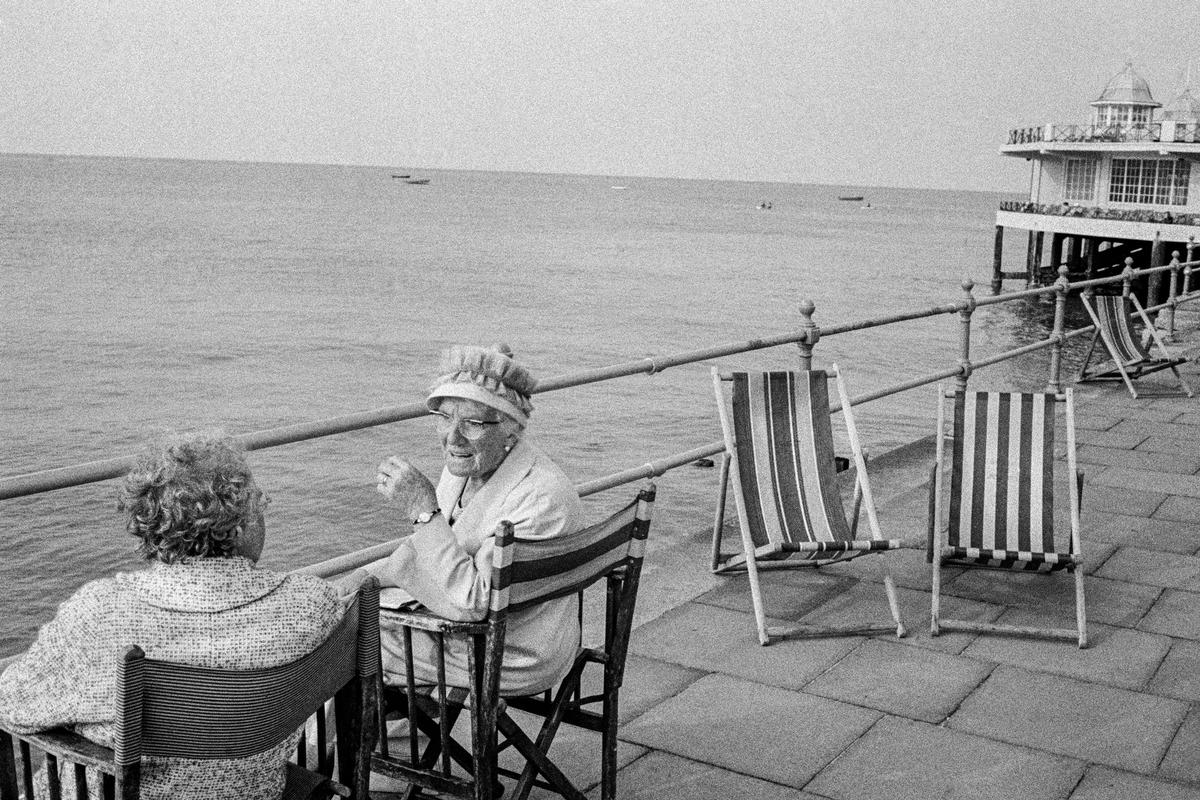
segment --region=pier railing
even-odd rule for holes
[[[653,375],[676,366],[791,344],[798,348],[797,367],[810,369],[817,344],[828,337],[909,321],[944,316],[955,319],[959,330],[958,356],[946,368],[859,395],[850,400],[857,405],[950,379],[965,390],[974,371],[1043,350],[1050,350],[1047,391],[1059,391],[1062,386],[1062,351],[1067,340],[1093,332],[1094,326],[1066,330],[1066,299],[1071,292],[1118,284],[1127,296],[1137,278],[1170,273],[1167,300],[1146,310],[1160,313],[1160,320],[1169,337],[1174,334],[1175,310],[1182,304],[1200,298],[1200,290],[1193,289],[1192,276],[1200,262],[1195,260],[1192,246],[1184,263],[1176,251],[1168,264],[1135,271],[1129,259],[1122,275],[1071,282],[1064,266],[1053,285],[976,298],[972,280],[961,282],[962,296],[954,302],[851,322],[820,327],[814,320],[815,306],[809,299],[799,303],[800,329],[771,336],[645,358],[540,380],[534,393],[550,392],[635,375]],[[1045,295],[1055,296],[1054,326],[1046,339],[981,357],[971,351],[972,314],[980,307],[1025,300]],[[250,433],[238,437],[248,450],[264,449],[422,417],[429,413],[422,403],[410,403]],[[132,466],[132,456],[124,456],[0,479],[0,500],[28,496],[119,477]],[[595,494],[625,484],[662,475],[672,469],[724,452],[724,442],[717,440],[578,484],[580,496]],[[398,539],[315,564],[297,570],[328,577],[346,572],[391,553]]]
[[[1192,122],[1172,121],[1125,123],[1103,125],[1083,124],[1051,124],[1011,129],[1006,145],[1034,144],[1048,142],[1080,142],[1084,143],[1105,142],[1174,142],[1191,143],[1200,142],[1200,124]]]

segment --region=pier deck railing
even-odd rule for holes
[[[1049,348],[1048,392],[1062,389],[1061,364],[1063,345],[1070,339],[1092,333],[1094,326],[1065,330],[1067,296],[1072,292],[1120,283],[1126,296],[1137,278],[1169,272],[1168,299],[1146,310],[1160,313],[1160,324],[1173,336],[1176,309],[1184,303],[1200,298],[1200,291],[1192,288],[1192,271],[1200,265],[1189,246],[1187,263],[1175,252],[1169,264],[1134,271],[1130,258],[1122,275],[1074,282],[1068,281],[1066,267],[1060,268],[1058,280],[1052,285],[976,298],[972,280],[961,282],[963,296],[956,302],[823,327],[813,321],[815,306],[809,299],[800,302],[801,327],[796,331],[671,354],[655,356],[548,378],[539,382],[534,393],[550,392],[639,374],[653,375],[672,367],[791,344],[799,347],[798,367],[811,369],[814,348],[822,338],[914,320],[943,316],[958,317],[959,357],[944,369],[919,376],[854,397],[851,402],[857,405],[953,378],[965,390],[973,371]],[[1054,328],[1045,339],[984,357],[973,358],[971,347],[972,315],[977,308],[1047,295],[1055,295]],[[429,413],[422,403],[410,403],[244,434],[238,438],[248,450],[264,449],[422,417]],[[28,496],[119,477],[132,467],[133,456],[122,456],[60,468],[0,478],[0,500]],[[719,440],[579,484],[577,488],[582,497],[640,480],[655,477],[699,459],[724,452],[724,442]],[[328,577],[355,569],[390,553],[396,547],[397,539],[303,567],[297,571]]]

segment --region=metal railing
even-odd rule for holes
[[[1183,303],[1200,298],[1200,291],[1191,292],[1191,274],[1200,261],[1181,262],[1177,251],[1168,264],[1135,271],[1129,258],[1121,275],[1070,283],[1065,266],[1059,269],[1059,279],[1052,285],[980,298],[974,297],[974,281],[963,280],[960,301],[820,328],[813,320],[815,306],[809,299],[800,302],[801,327],[796,331],[672,354],[660,355],[540,380],[534,393],[550,392],[635,375],[654,375],[671,367],[790,344],[798,346],[800,369],[811,369],[814,349],[822,338],[904,322],[940,316],[958,317],[959,354],[952,366],[851,398],[852,404],[865,403],[949,379],[965,390],[973,371],[1049,348],[1050,354],[1047,391],[1060,391],[1062,350],[1067,340],[1093,332],[1094,326],[1065,330],[1067,294],[1118,282],[1127,296],[1138,278],[1170,272],[1168,299],[1146,310],[1163,312],[1169,337],[1175,333],[1175,309]],[[971,357],[971,320],[977,308],[1047,295],[1055,295],[1054,323],[1050,335],[1042,340],[981,358]],[[412,403],[245,434],[238,437],[248,450],[263,449],[420,417],[429,413],[422,403]],[[133,464],[131,455],[57,469],[51,469],[0,479],[0,500],[33,495],[121,476]],[[725,451],[723,441],[718,440],[577,485],[581,497],[636,481],[659,476],[670,470]],[[296,570],[327,577],[355,569],[392,552],[399,538]]]
[[[1101,125],[1087,124],[1054,124],[1010,129],[1006,145],[1032,144],[1048,142],[1162,142],[1164,133],[1164,122],[1122,123]],[[1189,143],[1200,142],[1200,123],[1176,121],[1167,136],[1167,141]]]
[[[1142,222],[1161,224],[1200,225],[1200,214],[1144,209],[1115,209],[1069,203],[1037,203],[1021,201],[1000,201],[999,210],[1011,212],[1108,220]]]

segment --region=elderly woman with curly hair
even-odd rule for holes
[[[0,723],[22,733],[69,725],[86,738],[111,747],[113,739],[117,664],[127,646],[137,644],[152,658],[215,668],[250,669],[288,663],[315,649],[336,626],[343,612],[336,589],[317,577],[274,573],[255,566],[264,546],[266,498],[254,480],[240,447],[233,439],[203,434],[171,438],[140,457],[120,488],[118,507],[150,568],[88,582],[60,607],[54,619],[42,627],[33,645],[0,675]],[[282,796],[286,761],[295,742],[286,742],[272,750],[246,759],[209,761],[147,760],[142,773],[142,798],[195,798],[219,796],[235,785],[239,797],[273,800]]]
[[[441,374],[426,398],[445,462],[437,487],[407,460],[392,455],[379,466],[377,489],[397,512],[401,527],[412,531],[389,557],[366,567],[385,586],[380,602],[395,605],[407,599],[455,620],[479,620],[487,614],[494,535],[498,522],[511,520],[518,538],[551,538],[569,535],[582,527],[582,503],[572,483],[552,460],[525,437],[535,380],[503,344],[492,347],[456,346],[444,353]],[[579,640],[579,622],[572,598],[562,598],[509,615],[501,671],[501,690],[507,693],[536,693],[554,687],[571,666]],[[396,687],[407,679],[402,637],[384,626],[381,631],[385,683]],[[415,634],[412,662],[417,681],[431,684],[437,677],[436,640]],[[468,686],[467,653],[462,645],[447,643],[446,676],[451,685]]]

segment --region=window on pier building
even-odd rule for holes
[[[1156,159],[1113,159],[1109,193],[1110,202],[1164,205],[1186,205],[1188,201],[1188,185],[1190,177],[1190,163],[1184,160]]]
[[[1096,172],[1096,161],[1089,159],[1067,159],[1066,163],[1064,187],[1064,200],[1073,201],[1092,202],[1094,198],[1094,191]]]

